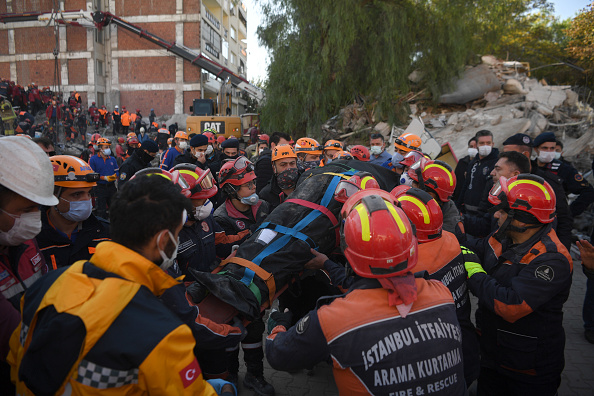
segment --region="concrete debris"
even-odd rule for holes
[[[487,129],[493,132],[496,146],[501,147],[501,143],[510,136],[517,133],[526,133],[533,137],[545,131],[552,131],[565,144],[564,157],[572,161],[579,170],[585,172],[591,169],[592,159],[594,152],[594,109],[587,103],[594,94],[568,86],[552,86],[529,76],[530,68],[528,63],[500,60],[490,55],[482,56],[482,64],[467,69],[455,83],[455,90],[440,97],[440,106],[425,103],[422,93],[410,92],[402,101],[408,103],[413,117],[421,117],[427,131],[441,144],[449,143],[458,158],[467,155],[467,142],[478,130]],[[382,133],[386,138],[390,138],[392,129],[396,137],[407,125],[397,125],[393,128],[385,122],[374,123],[374,105],[359,100],[342,110],[322,126],[323,139],[343,139],[348,137],[349,143],[361,137],[361,133]],[[409,77],[417,81],[422,78],[422,73],[415,72]]]

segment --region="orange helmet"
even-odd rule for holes
[[[30,136],[26,134],[21,133],[17,133],[15,136],[25,137],[32,140],[31,136]]]
[[[396,139],[394,144],[396,149],[402,150],[407,152],[413,150],[418,150],[421,145],[422,141],[420,137],[414,134],[406,133],[401,135]]]
[[[132,132],[129,132],[127,135],[127,139],[129,139],[133,137],[135,138],[137,137],[136,133]]]
[[[293,148],[289,145],[276,145],[272,152],[272,160],[273,162],[281,159],[288,158],[293,158],[297,159],[297,156]]]
[[[440,201],[444,202],[448,201],[453,194],[456,187],[456,177],[451,167],[445,162],[437,160],[429,160],[422,158],[411,166],[408,171],[408,176],[415,181],[419,183],[419,187],[424,190],[428,190],[438,195]]]
[[[77,157],[66,155],[56,155],[56,156],[49,157],[53,167],[54,179],[54,183],[56,186],[69,188],[82,188],[95,186],[100,177],[100,175],[92,170],[88,163]]]
[[[111,141],[109,139],[105,138],[99,138],[97,141],[97,145],[102,146],[100,145],[105,145],[109,146],[111,145]]]
[[[401,185],[392,190],[391,194],[395,196],[400,206],[411,222],[415,225],[417,238],[419,243],[429,242],[441,237],[443,224],[443,215],[439,204],[426,192],[420,189]]]
[[[172,144],[173,140],[173,138],[168,138],[167,140],[167,144],[170,145]]]
[[[337,159],[348,160],[352,160],[353,158],[353,156],[348,151],[340,150],[338,152],[337,150],[335,157],[334,155],[334,159],[339,160]]]
[[[393,197],[387,199],[374,193],[381,190],[364,190],[352,196],[344,205],[350,207],[345,219],[342,232],[341,245],[344,254],[354,271],[360,276],[367,278],[383,278],[392,277],[404,274],[416,266],[418,257],[417,239],[413,231],[413,227],[403,211],[394,204]]]
[[[296,154],[301,154],[299,153],[308,154],[321,155],[323,152],[323,148],[315,139],[306,137],[298,139],[295,145],[295,150]]]
[[[325,144],[323,149],[325,150],[323,151],[330,150],[343,150],[343,146],[341,142],[336,140],[328,140]]]
[[[186,132],[182,131],[178,131],[175,135],[174,138],[177,139],[183,139],[188,140],[188,136]]]
[[[370,153],[368,148],[362,145],[356,145],[351,148],[350,152],[352,156],[358,160],[363,161],[365,162],[370,161]]]
[[[344,203],[353,195],[359,191],[367,189],[381,189],[378,183],[371,173],[362,171],[356,173],[347,180],[341,180],[336,187],[334,195],[334,199],[339,202]]]
[[[217,193],[218,189],[215,183],[210,169],[203,170],[195,165],[185,164],[178,164],[171,170],[179,172],[180,176],[184,178],[190,188],[182,190],[182,194],[191,199],[200,199],[211,198]]]

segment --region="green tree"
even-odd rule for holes
[[[446,89],[465,64],[486,48],[493,42],[498,41],[508,25],[513,25],[522,15],[536,7],[545,8],[548,4],[543,1],[513,0],[342,0],[327,1],[306,0],[270,0],[263,5],[265,22],[258,30],[260,41],[271,53],[266,90],[266,100],[262,108],[263,127],[267,130],[282,130],[300,134],[314,131],[323,122],[360,94],[378,102],[375,108],[376,118],[394,121],[405,109],[399,99],[411,91],[412,84],[407,77],[414,70],[420,70],[424,77],[418,89],[426,88],[434,97]]]
[[[591,3],[574,18],[566,31],[568,38],[568,43],[567,48],[570,55],[575,58],[579,65],[586,69],[587,74],[591,76],[594,71],[594,3]]]

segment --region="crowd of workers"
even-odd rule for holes
[[[286,133],[263,134],[243,151],[238,141],[207,129],[198,135],[160,127],[153,139],[141,125],[132,132],[115,106],[124,137],[115,142],[95,133],[81,157],[56,155],[51,139],[16,136],[0,138],[0,359],[2,395],[15,387],[18,394],[90,393],[137,394],[237,394],[240,345],[247,371],[242,384],[260,395],[274,395],[274,387],[264,378],[263,359],[279,370],[310,369],[321,360],[331,362],[340,394],[438,394],[465,395],[475,381],[477,395],[556,395],[564,365],[563,305],[568,297],[572,279],[571,220],[594,201],[594,188],[562,157],[562,146],[549,131],[533,139],[520,133],[505,140],[499,153],[490,130],[479,131],[468,144],[468,157],[461,159],[456,168],[422,154],[420,137],[407,133],[395,139],[394,154],[388,154],[383,134],[370,135],[369,147],[330,140],[322,145],[312,138],[293,139]],[[297,279],[302,291],[281,294],[278,310],[250,322],[215,323],[200,314],[194,272],[212,271],[241,244],[246,242],[272,211],[291,197],[302,174],[341,160],[359,161],[389,169],[397,187],[390,192],[382,190],[371,172],[356,172],[339,183],[332,195],[341,204],[340,249],[327,255],[312,249],[307,265],[311,279]],[[578,242],[588,280],[584,317],[586,339],[594,344],[594,247],[584,240]],[[476,317],[472,321],[469,291],[479,299]],[[59,117],[61,109],[49,106],[49,118]],[[566,198],[569,193],[578,196],[569,206]],[[324,272],[325,283],[314,278]]]

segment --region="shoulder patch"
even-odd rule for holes
[[[208,232],[210,229],[208,223],[204,221],[202,221],[201,224],[201,226],[204,232]]]
[[[126,181],[126,173],[121,173],[120,176],[120,180],[124,181],[125,179]]]
[[[554,278],[554,271],[550,266],[546,265],[540,265],[535,271],[535,277],[546,281],[551,282]]]
[[[299,334],[303,334],[307,329],[309,325],[310,321],[309,313],[308,315],[302,318],[296,325],[296,333]]]
[[[244,230],[245,228],[246,227],[244,222],[240,220],[236,220],[236,225],[239,229]]]
[[[576,173],[574,177],[576,181],[580,182],[584,180],[582,175],[578,173]]]

